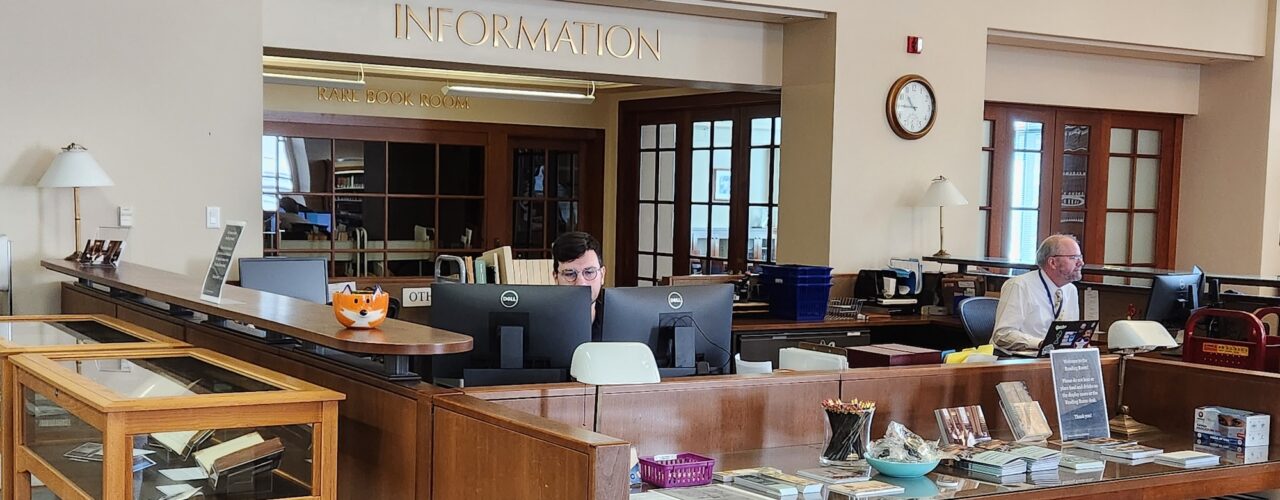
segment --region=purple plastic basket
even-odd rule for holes
[[[652,456],[639,458],[641,478],[645,482],[661,488],[696,486],[710,484],[715,463],[714,459],[691,453],[678,453],[674,459],[664,460],[655,460]]]

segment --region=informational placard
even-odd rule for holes
[[[1095,348],[1081,349],[1057,349],[1050,352],[1055,397],[1058,411],[1059,432],[1063,441],[1110,437],[1110,433],[1099,351]]]
[[[232,261],[232,257],[246,223],[242,221],[228,221],[225,226],[224,231],[220,239],[202,286],[201,299],[209,302],[222,303],[221,295]]]

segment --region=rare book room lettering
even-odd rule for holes
[[[536,18],[485,13],[474,10],[466,10],[455,13],[452,8],[429,7],[415,9],[406,4],[395,3],[395,38],[407,40],[424,37],[426,41],[434,43],[457,41],[469,46],[488,46],[513,50],[525,50],[624,59],[646,59],[661,60],[661,39],[659,30],[604,23]]]
[[[317,100],[323,102],[356,103],[438,108],[463,109],[470,109],[470,102],[468,97],[461,97],[449,96],[436,93],[370,89],[359,90],[353,89],[322,87],[317,87]]]

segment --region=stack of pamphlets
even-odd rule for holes
[[[1105,461],[1076,454],[1064,453],[1060,455],[1059,467],[1081,472],[1102,471],[1105,467]]]
[[[1155,463],[1174,467],[1187,468],[1199,467],[1215,465],[1219,464],[1219,456],[1213,454],[1194,451],[1180,451],[1176,452],[1164,453],[1154,456]]]
[[[960,466],[971,471],[992,476],[1005,476],[1026,473],[1028,464],[1020,456],[1005,452],[997,451],[982,451],[960,459]]]
[[[1058,467],[1062,454],[1057,450],[1036,446],[1027,445],[1014,448],[1008,451],[1009,454],[1017,456],[1026,462],[1026,472],[1056,471]]]
[[[1130,460],[1137,460],[1151,458],[1164,452],[1162,449],[1136,444],[1127,444],[1124,445],[1104,447],[1098,451],[1104,456],[1120,458]]]
[[[1084,440],[1069,443],[1074,447],[1090,451],[1100,452],[1105,448],[1136,444],[1136,441],[1126,440],[1107,437],[1109,438],[1095,438]]]
[[[775,469],[755,474],[746,474],[735,476],[733,482],[733,486],[750,490],[774,498],[781,498],[793,496],[800,494],[819,494],[822,489],[823,483],[815,480],[807,479],[789,474],[785,474]]]
[[[644,494],[652,494],[645,499],[662,500],[670,499],[683,500],[766,500],[770,497],[758,495],[749,491],[723,484],[713,484],[695,487],[675,488],[652,490]]]
[[[772,467],[755,467],[749,468],[712,472],[713,480],[725,483],[732,483],[737,476],[752,474],[757,474],[768,471],[776,471],[780,472],[780,470]]]
[[[903,487],[879,481],[871,481],[859,482],[844,484],[831,485],[827,488],[830,493],[836,493],[851,499],[901,494],[906,491]]]
[[[832,467],[832,466],[809,469],[797,470],[796,475],[832,484],[839,484],[870,480],[871,476],[871,468],[866,465],[857,465],[848,467]]]

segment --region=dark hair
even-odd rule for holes
[[[558,270],[560,263],[572,261],[581,257],[588,251],[594,251],[602,266],[604,259],[600,242],[587,232],[567,232],[556,238],[552,245],[552,252],[554,260],[554,270]]]

